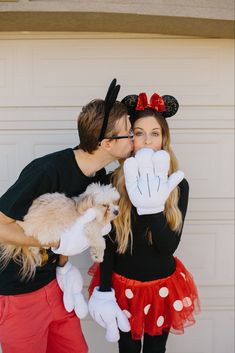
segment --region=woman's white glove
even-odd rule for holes
[[[90,314],[95,321],[100,325],[106,329],[106,334],[105,336],[108,342],[117,342],[120,337],[119,333],[119,329],[124,332],[130,332],[130,325],[128,319],[116,302],[115,293],[114,288],[109,292],[102,292],[98,290],[98,287],[95,287],[92,295],[88,303],[89,310]]]
[[[94,209],[90,208],[81,216],[77,220],[73,225],[65,230],[61,235],[60,240],[60,244],[58,248],[51,248],[52,251],[57,254],[61,254],[66,256],[70,256],[75,255],[81,253],[90,247],[91,244],[89,243],[88,239],[85,235],[84,230],[84,226],[96,218],[96,213]],[[108,234],[111,228],[111,224],[107,224],[102,231],[102,235]]]
[[[63,301],[65,308],[68,312],[72,312],[74,310],[77,316],[81,319],[87,315],[88,311],[88,307],[82,293],[83,284],[83,280],[80,271],[74,266],[69,262],[68,262],[62,267],[57,266],[56,271],[56,275],[57,281],[59,286],[63,292]]]
[[[138,215],[158,213],[163,211],[165,207],[165,203],[171,192],[182,180],[184,177],[184,173],[180,171],[173,173],[168,177],[168,173],[170,166],[170,156],[168,152],[162,150],[155,152],[151,149],[147,148],[143,148],[136,153],[135,157],[128,158],[124,163],[124,171],[126,188],[130,199],[132,203],[137,209]]]

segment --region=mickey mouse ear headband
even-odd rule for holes
[[[143,92],[138,95],[129,95],[125,97],[122,101],[127,107],[129,115],[133,118],[138,110],[139,111],[149,108],[154,110],[161,114],[163,118],[168,118],[176,114],[177,110],[178,112],[179,105],[178,101],[173,96],[169,95],[167,95],[161,96],[156,93],[153,94],[148,103],[148,99],[146,93]]]
[[[104,138],[108,123],[109,115],[112,108],[115,102],[118,95],[120,89],[120,85],[116,85],[117,81],[116,79],[113,79],[108,89],[105,99],[105,111],[103,123],[98,141],[101,142]]]

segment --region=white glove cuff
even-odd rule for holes
[[[164,211],[164,206],[160,206],[162,207],[154,208],[137,208],[137,212],[139,215],[143,215],[152,214],[159,213],[163,211]]]
[[[93,292],[92,296],[94,296],[94,298],[98,299],[111,300],[115,300],[116,302],[115,293],[114,289],[111,288],[111,291],[107,292],[103,292],[99,291],[99,287],[95,287]]]

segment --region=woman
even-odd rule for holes
[[[141,349],[143,336],[143,353],[165,353],[169,332],[184,333],[184,328],[195,323],[193,312],[199,312],[199,301],[196,287],[191,275],[180,261],[173,256],[180,242],[187,209],[189,188],[187,180],[183,178],[183,173],[178,171],[177,160],[170,146],[170,134],[166,118],[175,114],[178,108],[178,102],[171,96],[160,97],[156,94],[152,95],[149,104],[145,93],[138,96],[128,96],[123,101],[128,107],[134,133],[134,157],[128,158],[113,174],[111,178],[113,183],[122,195],[120,202],[120,215],[115,221],[112,233],[106,240],[106,247],[104,260],[100,267],[100,273],[96,271],[90,287],[90,293],[94,290],[89,302],[90,313],[97,322],[107,329],[106,338],[110,341],[118,341],[119,353],[139,353]],[[129,328],[124,315],[129,319]],[[119,335],[118,328],[120,329],[120,340]]]

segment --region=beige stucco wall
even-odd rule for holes
[[[174,0],[151,0],[147,1],[139,0],[122,0],[114,3],[107,0],[86,1],[64,0],[34,0],[0,1],[0,31],[76,31],[142,33],[155,33],[181,35],[187,35],[224,38],[229,38],[233,37],[234,31],[234,24],[233,20],[234,12],[234,5],[232,0],[226,0],[222,2],[217,0],[182,0],[178,1]]]

